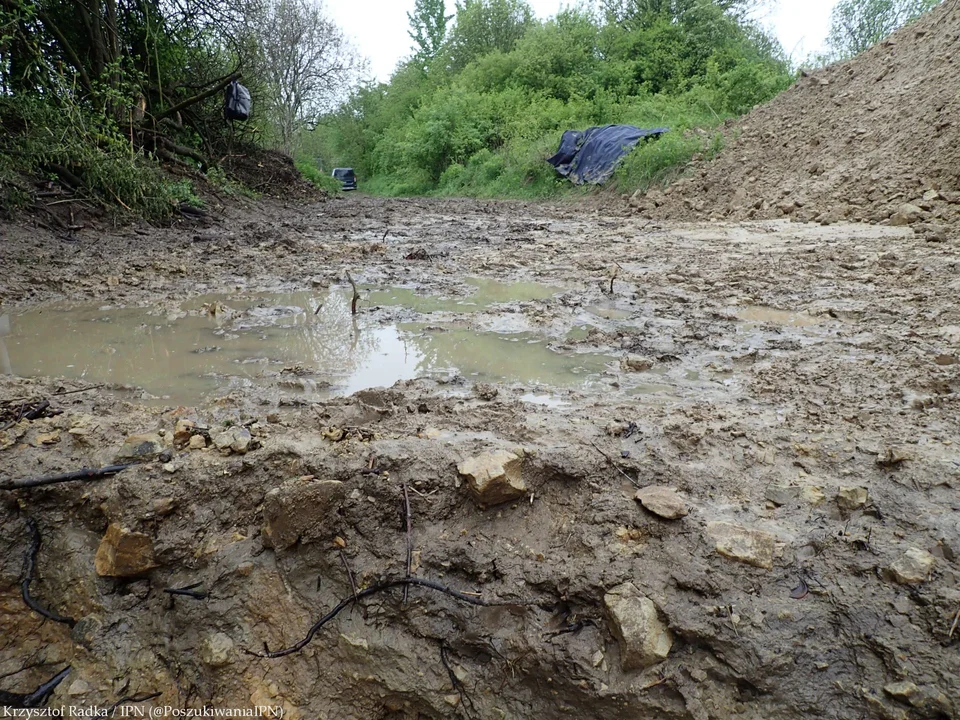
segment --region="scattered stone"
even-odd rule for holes
[[[157,433],[147,433],[145,434],[131,435],[125,441],[123,445],[116,455],[117,461],[130,459],[132,460],[150,458],[158,455],[166,448],[162,438]]]
[[[162,468],[166,473],[172,474],[176,472],[178,468],[175,463],[169,462],[163,465]]]
[[[742,562],[764,569],[771,569],[773,565],[773,557],[776,545],[776,537],[770,533],[746,528],[731,523],[714,521],[707,524],[707,533],[715,540],[715,548],[718,553],[726,558]]]
[[[910,459],[911,459],[908,453],[901,448],[888,447],[880,450],[877,456],[876,463],[881,466],[886,467],[894,467]]]
[[[61,438],[59,429],[48,433],[38,433],[36,437],[36,444],[38,447],[52,445],[60,442]]]
[[[631,354],[621,360],[621,368],[626,371],[635,372],[644,372],[650,370],[653,366],[653,361],[645,356]]]
[[[197,426],[196,422],[181,417],[176,423],[174,433],[174,441],[177,446],[181,447],[189,443],[191,439],[196,432]]]
[[[281,422],[281,418],[279,413],[269,413],[266,417],[267,422],[273,424],[277,424]]]
[[[911,698],[919,692],[918,686],[911,682],[907,681],[901,681],[899,682],[891,683],[884,686],[884,692],[896,699],[909,702]]]
[[[790,504],[799,501],[802,488],[798,486],[778,485],[768,485],[765,491],[765,499],[779,506]]]
[[[252,436],[250,432],[247,428],[238,426],[232,426],[223,431],[211,436],[212,441],[217,448],[223,452],[233,452],[239,454],[246,454],[250,448],[251,450]]]
[[[263,509],[264,519],[262,534],[264,546],[285,549],[299,542],[306,543],[334,534],[334,515],[345,498],[346,491],[342,482],[331,480],[316,480],[312,478],[299,478],[283,483],[280,487],[270,490],[265,496]]]
[[[659,611],[654,602],[640,592],[636,586],[628,582],[610,590],[603,598],[611,619],[613,633],[620,645],[622,670],[627,671],[646,668],[656,664],[667,658],[673,643],[673,637],[667,626],[660,617]]]
[[[157,566],[154,557],[153,543],[148,535],[131,531],[112,522],[101,541],[95,556],[95,569],[98,575],[104,577],[135,577]]]
[[[177,504],[174,498],[170,497],[165,497],[163,498],[158,498],[151,503],[151,509],[156,515],[163,516],[169,515],[175,509]]]
[[[673,520],[686,516],[689,511],[686,504],[674,488],[663,486],[651,486],[639,489],[634,498],[641,503],[645,509],[662,518]]]
[[[899,206],[897,210],[890,218],[890,224],[896,226],[902,226],[911,224],[917,222],[921,217],[923,213],[923,209],[911,203],[904,203]]]
[[[211,667],[222,667],[233,662],[234,656],[234,643],[230,637],[222,632],[218,632],[205,638],[202,643],[200,652],[202,661],[207,665]]]
[[[903,556],[889,567],[894,580],[900,584],[917,584],[926,581],[936,562],[933,555],[921,549],[910,547]]]
[[[484,401],[492,401],[498,396],[499,392],[498,388],[494,385],[483,383],[477,383],[474,387],[474,391],[478,398]]]
[[[78,678],[72,682],[67,690],[67,694],[71,696],[85,695],[93,690],[88,683],[81,678]]]
[[[524,496],[527,492],[527,487],[521,475],[522,458],[516,454],[503,449],[491,452],[485,452],[461,462],[457,467],[458,471],[468,482],[476,501],[484,505],[494,505],[514,500]]]
[[[826,496],[820,487],[811,485],[801,487],[800,496],[801,500],[813,506],[817,506],[825,500]]]
[[[836,501],[838,506],[842,511],[849,512],[859,509],[866,505],[868,500],[868,492],[866,488],[860,487],[840,487],[837,496]]]
[[[201,449],[206,448],[207,444],[206,438],[203,435],[197,434],[191,437],[188,444],[188,449]]]
[[[946,366],[953,365],[958,363],[958,359],[956,355],[946,354],[938,354],[934,359],[935,363],[940,366]]]
[[[459,694],[448,694],[444,696],[444,701],[450,706],[455,708],[459,706],[461,701],[461,698]]]

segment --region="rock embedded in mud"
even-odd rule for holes
[[[156,433],[147,433],[145,434],[131,435],[125,441],[123,445],[116,455],[117,461],[126,460],[136,460],[150,458],[158,455],[163,452],[165,448],[165,444],[162,438]]]
[[[230,637],[222,632],[219,632],[208,636],[202,642],[200,655],[203,662],[210,667],[222,667],[233,662],[234,658],[234,643]]]
[[[305,543],[336,534],[331,520],[345,498],[346,490],[343,482],[331,480],[316,480],[312,478],[298,478],[284,483],[266,494],[263,507],[264,523],[262,530],[262,538],[265,546],[277,549],[286,549],[299,541]]]
[[[923,214],[923,209],[916,205],[909,203],[903,203],[898,206],[897,210],[890,218],[890,224],[894,226],[905,226],[917,222]]]
[[[849,512],[862,508],[867,504],[868,498],[868,492],[866,488],[860,487],[840,487],[837,496],[836,501],[838,506],[842,511]]]
[[[715,542],[715,549],[721,555],[727,558],[765,569],[771,569],[773,565],[773,557],[776,546],[776,537],[770,533],[746,528],[731,523],[715,521],[707,524],[707,532]]]
[[[181,417],[176,423],[174,431],[174,441],[177,447],[181,447],[189,443],[196,432],[197,426],[196,422]]]
[[[644,372],[650,370],[654,364],[652,360],[646,357],[639,355],[631,354],[621,360],[621,368],[626,371],[635,372]]]
[[[641,503],[645,509],[658,516],[665,519],[674,520],[686,516],[689,512],[686,504],[674,488],[663,486],[651,486],[639,489],[634,498]]]
[[[783,485],[768,485],[765,491],[765,499],[779,506],[790,504],[798,501],[801,493],[801,487],[797,486]]]
[[[232,426],[223,431],[211,436],[212,441],[217,448],[223,452],[233,452],[239,454],[245,454],[251,449],[252,439],[252,435],[246,427]]]
[[[666,623],[661,619],[659,610],[655,603],[640,592],[636,586],[628,582],[614,588],[604,595],[604,601],[612,623],[613,634],[617,638],[620,648],[622,670],[627,671],[647,668],[660,662],[667,658],[673,643],[673,637]]]
[[[95,556],[95,570],[100,577],[135,577],[157,566],[155,559],[152,539],[146,534],[133,532],[115,523],[111,523],[101,541]]]
[[[884,692],[895,699],[908,701],[918,693],[919,689],[917,685],[908,681],[899,681],[901,682],[890,683],[884,686]]]
[[[933,555],[919,548],[911,547],[896,561],[889,568],[895,582],[902,584],[917,584],[926,581],[935,565],[935,559]]]
[[[191,437],[187,446],[191,449],[202,449],[206,448],[207,444],[206,438],[203,435],[197,434]]]
[[[466,479],[477,502],[484,505],[494,505],[522,498],[527,492],[527,486],[521,475],[522,459],[518,454],[504,450],[485,452],[461,462],[457,467],[459,473]]]

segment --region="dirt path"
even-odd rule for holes
[[[14,372],[32,376],[38,366],[65,378],[0,376],[0,401],[49,398],[58,416],[21,421],[0,432],[0,481],[113,463],[129,435],[128,450],[150,461],[101,481],[0,493],[0,690],[28,693],[69,663],[73,672],[54,692],[52,706],[109,706],[122,697],[161,692],[146,705],[235,708],[282,706],[286,718],[949,718],[960,712],[960,581],[959,286],[955,245],[926,242],[907,228],[789,223],[666,224],[561,205],[349,197],[311,206],[238,211],[216,226],[86,231],[73,243],[21,225],[2,228],[0,293],[10,329],[4,340]],[[327,623],[302,650],[273,660],[255,654],[292,645],[342,599],[359,589],[406,577],[406,496],[410,506],[413,574],[461,595],[421,586],[371,593]],[[45,620],[22,603],[20,584],[31,535],[26,518],[34,519],[43,539],[31,592],[40,604],[76,623]],[[107,324],[154,343],[122,379],[123,338],[97,334]],[[213,368],[196,388],[190,365],[154,363],[157,357],[208,357]],[[98,346],[112,361],[69,362],[87,346]],[[362,288],[358,315],[351,317],[347,270]],[[165,594],[199,582],[205,598]],[[384,376],[395,386],[346,394]],[[8,401],[1,427],[24,405]],[[54,395],[104,382],[100,390]]]

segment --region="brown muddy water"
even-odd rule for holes
[[[351,316],[351,292],[343,287],[315,292],[218,294],[200,296],[169,307],[134,307],[82,304],[53,304],[5,316],[4,372],[26,377],[59,376],[106,384],[144,388],[147,398],[189,403],[219,391],[276,383],[323,396],[349,395],[357,391],[419,377],[443,378],[459,375],[475,381],[494,381],[549,388],[586,387],[596,383],[614,358],[598,353],[562,353],[549,349],[547,339],[532,332],[493,332],[469,328],[455,322],[456,314],[478,312],[498,304],[547,299],[559,289],[533,283],[501,283],[491,280],[469,279],[463,296],[424,295],[409,287],[364,290],[361,314]],[[378,317],[381,307],[405,309],[408,321],[391,321]]]

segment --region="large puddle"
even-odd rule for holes
[[[49,306],[7,316],[0,326],[0,371],[25,376],[59,376],[143,388],[150,396],[188,405],[215,392],[251,386],[272,387],[284,391],[339,395],[424,376],[447,377],[459,375],[472,379],[547,388],[588,387],[597,382],[614,358],[597,354],[563,354],[550,350],[545,339],[532,334],[483,332],[448,323],[378,323],[376,311],[351,316],[349,289],[335,288],[330,291],[283,294],[254,294],[206,296],[158,307]],[[456,299],[426,296],[401,288],[365,293],[364,305],[402,305],[427,316],[436,311],[468,312],[502,302],[550,297],[558,289],[528,284],[514,285],[474,280],[474,293]]]

